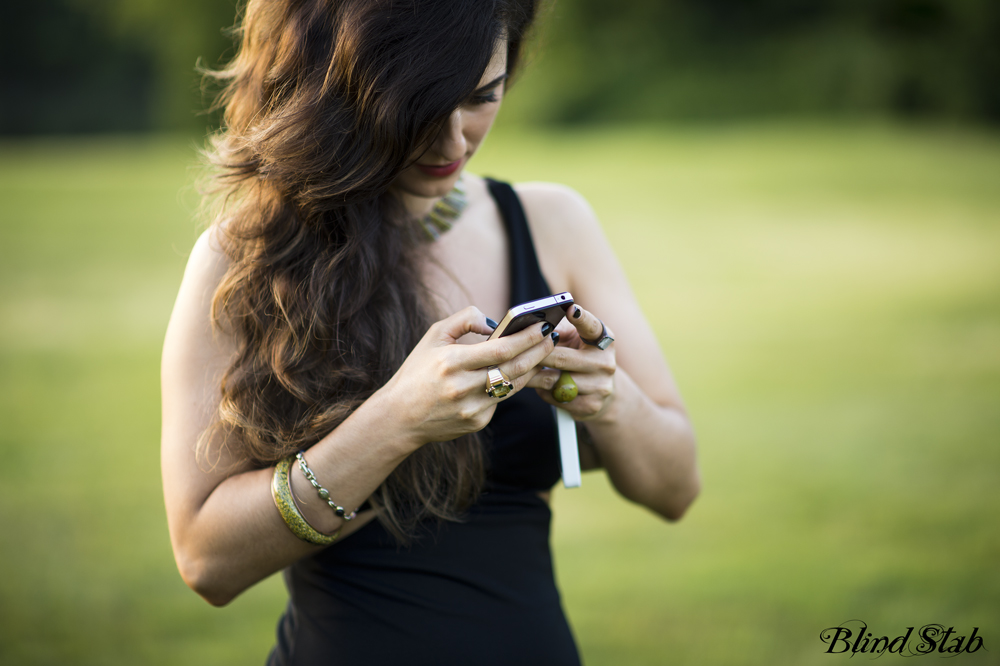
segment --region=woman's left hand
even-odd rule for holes
[[[540,397],[548,403],[566,410],[578,421],[594,420],[605,414],[615,398],[615,386],[614,375],[617,368],[614,342],[603,351],[596,346],[585,343],[584,339],[597,341],[605,327],[598,318],[578,305],[573,305],[565,320],[555,329],[559,334],[558,345],[541,363],[546,369],[540,370],[526,385],[535,388]],[[563,371],[570,373],[578,388],[578,396],[568,402],[558,402],[552,395],[552,390]],[[607,327],[607,334],[614,339],[614,334]]]

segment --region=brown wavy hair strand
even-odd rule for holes
[[[218,419],[198,442],[201,456],[216,442],[244,461],[263,468],[300,449],[307,449],[333,430],[392,376],[435,318],[417,267],[421,241],[388,188],[419,147],[429,145],[451,112],[472,95],[500,40],[507,38],[509,74],[516,68],[523,38],[535,15],[535,0],[249,0],[236,30],[238,52],[226,67],[205,76],[223,87],[214,108],[224,109],[224,127],[212,140],[206,155],[215,168],[213,196],[223,203],[215,223],[230,265],[213,298],[213,323],[234,335],[238,350],[222,381]],[[484,475],[484,452],[478,434],[447,442],[429,443],[407,458],[380,486],[371,499],[383,524],[400,540],[407,541],[420,521],[430,518],[456,520],[479,493]]]

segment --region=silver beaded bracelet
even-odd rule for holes
[[[345,508],[336,504],[336,502],[331,499],[329,491],[319,484],[313,472],[307,464],[302,451],[295,454],[298,461],[299,467],[306,478],[317,491],[321,499],[328,503],[337,515],[347,521],[353,520],[356,516],[357,512],[353,511],[348,514]]]

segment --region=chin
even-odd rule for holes
[[[396,181],[394,187],[400,191],[413,196],[425,198],[436,198],[446,196],[452,189],[464,170],[460,170],[444,178],[432,178],[415,169],[411,173],[404,172]]]

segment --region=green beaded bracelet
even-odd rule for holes
[[[313,472],[305,460],[303,451],[299,451],[295,456],[297,458],[300,469],[305,477],[316,490],[321,499],[329,505],[334,511],[337,516],[342,518],[346,521],[353,520],[357,514],[356,510],[348,513],[344,507],[338,505],[335,501],[331,499],[329,491],[320,485]]]
[[[276,506],[285,523],[293,534],[300,539],[315,545],[325,546],[331,544],[339,537],[340,529],[332,535],[323,534],[311,526],[298,509],[291,491],[289,473],[296,456],[292,455],[279,461],[276,465],[271,485],[272,495]]]

